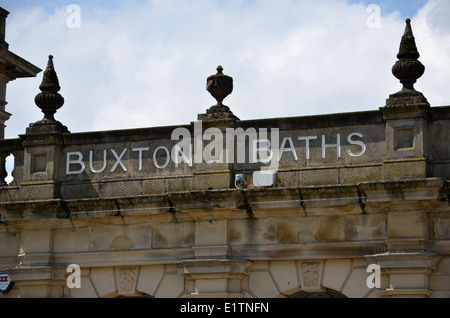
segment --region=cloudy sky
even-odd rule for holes
[[[416,85],[433,106],[450,105],[450,0],[444,0],[275,0],[58,0],[0,0],[0,6],[10,12],[7,21],[6,40],[11,51],[44,70],[50,53],[53,57],[65,104],[54,116],[73,132],[107,130],[187,124],[197,119],[197,114],[205,112],[215,101],[206,90],[206,77],[216,73],[217,65],[222,65],[226,74],[234,78],[234,91],[224,102],[242,120],[259,118],[282,117],[373,110],[385,105],[385,98],[401,89],[401,85],[391,73],[407,17],[411,18],[421,61],[426,67],[426,72]],[[35,78],[18,79],[8,84],[7,111],[13,114],[7,123],[6,138],[14,138],[23,133],[28,125],[41,119],[43,115],[33,102],[42,78],[42,72]]]

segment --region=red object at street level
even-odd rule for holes
[[[14,284],[15,283],[11,281],[8,274],[6,273],[0,273],[0,291],[3,293],[8,293]]]

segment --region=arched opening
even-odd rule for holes
[[[114,298],[155,298],[154,296],[144,293],[141,294],[143,295],[136,295],[130,296],[120,295]]]
[[[322,292],[311,292],[301,291],[288,296],[288,298],[348,298],[348,297],[341,293],[337,291],[330,289],[326,289],[326,291]]]

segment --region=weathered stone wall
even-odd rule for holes
[[[448,184],[441,179],[425,179],[412,182],[369,183],[358,186],[337,186],[238,190],[185,192],[171,195],[173,212],[162,207],[152,210],[151,200],[107,200],[89,199],[54,203],[34,202],[31,208],[9,206],[7,216],[15,215],[17,219],[5,222],[1,229],[2,268],[9,268],[9,274],[17,283],[7,297],[24,297],[35,295],[46,297],[106,297],[147,295],[155,297],[287,297],[300,291],[313,292],[337,291],[348,297],[383,297],[391,287],[411,293],[419,286],[423,295],[433,297],[448,297],[450,292],[446,284],[450,279],[448,271],[449,205],[442,195]],[[367,288],[367,265],[377,262],[388,267],[382,270],[382,286],[378,289]],[[81,289],[68,289],[65,283],[65,268],[70,264],[77,264],[82,268]],[[61,204],[73,213],[68,217],[50,212],[62,209]],[[390,269],[397,258],[401,259],[401,268]],[[411,257],[421,258],[420,266]],[[417,271],[416,278],[412,279],[411,273]]]
[[[172,148],[180,140],[170,140],[173,129],[180,128],[191,135],[190,142],[194,144],[196,123],[182,127],[167,127],[91,133],[40,132],[35,129],[15,140],[0,141],[0,151],[15,154],[14,181],[0,190],[0,266],[15,282],[13,289],[3,297],[112,297],[120,296],[185,297],[286,297],[309,293],[339,293],[348,297],[446,297],[450,295],[448,267],[450,199],[448,181],[449,147],[446,141],[450,119],[450,106],[425,111],[413,109],[403,114],[391,109],[360,113],[233,122],[233,129],[279,129],[279,146],[283,151],[272,187],[256,187],[252,185],[253,172],[261,168],[262,163],[176,163],[167,159],[163,148],[153,156],[158,147]],[[66,267],[74,263],[81,267],[81,289],[68,288]],[[378,264],[381,268],[381,287],[367,288],[368,264]],[[237,189],[233,181],[236,174],[244,175],[244,185]],[[210,123],[202,128],[202,134],[214,124]],[[242,147],[234,144],[235,154]],[[222,132],[228,127],[219,125]]]
[[[4,191],[10,200],[96,198],[133,196],[208,189],[233,189],[235,174],[243,174],[247,182],[252,185],[253,172],[268,164],[248,162],[251,155],[251,145],[247,142],[244,149],[234,142],[234,152],[243,151],[247,154],[244,164],[235,159],[228,164],[223,157],[223,163],[198,163],[189,154],[189,149],[184,153],[193,160],[191,165],[185,162],[176,163],[167,155],[181,139],[171,140],[174,129],[185,129],[190,135],[189,143],[195,148],[197,123],[191,125],[106,132],[49,134],[27,134],[22,136],[23,141],[8,140],[0,150],[15,154],[14,180]],[[279,130],[278,140],[280,151],[277,163],[275,186],[284,187],[343,184],[354,184],[376,180],[395,180],[430,177],[448,178],[450,151],[447,141],[450,113],[450,107],[429,108],[428,120],[413,117],[397,118],[385,110],[359,113],[252,121],[235,121],[233,128],[223,127],[224,136],[227,128],[236,130],[240,127],[243,131],[267,129],[269,140],[274,128]],[[223,154],[227,153],[225,137],[223,143]],[[201,149],[208,146],[209,141],[204,140]],[[200,131],[203,135],[208,126],[204,125]]]

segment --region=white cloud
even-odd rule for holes
[[[370,29],[367,25],[368,14],[364,5],[332,0],[313,1],[263,0],[257,1],[153,0],[143,4],[123,5],[119,10],[107,9],[81,4],[81,29],[69,29],[66,24],[68,14],[64,6],[53,12],[30,8],[11,12],[7,22],[7,39],[13,52],[44,69],[48,54],[52,54],[66,103],[54,116],[74,132],[185,124],[197,119],[197,114],[202,113],[215,102],[206,90],[206,78],[215,73],[215,69],[220,63],[224,68],[224,73],[234,78],[234,92],[224,101],[241,120],[259,118],[294,116],[379,109],[387,97],[401,88],[401,84],[391,75],[391,68],[395,61],[404,25],[398,14],[383,16],[380,29]],[[448,0],[430,0],[429,4],[413,19],[413,27],[420,53],[427,70],[416,86],[434,106],[450,103],[450,93],[447,87],[450,72],[448,20],[443,12],[448,12]],[[24,132],[29,123],[39,120],[43,116],[33,102],[42,78],[42,72],[35,79],[19,79],[9,84],[7,110],[14,115],[7,123],[6,136],[11,139]]]

